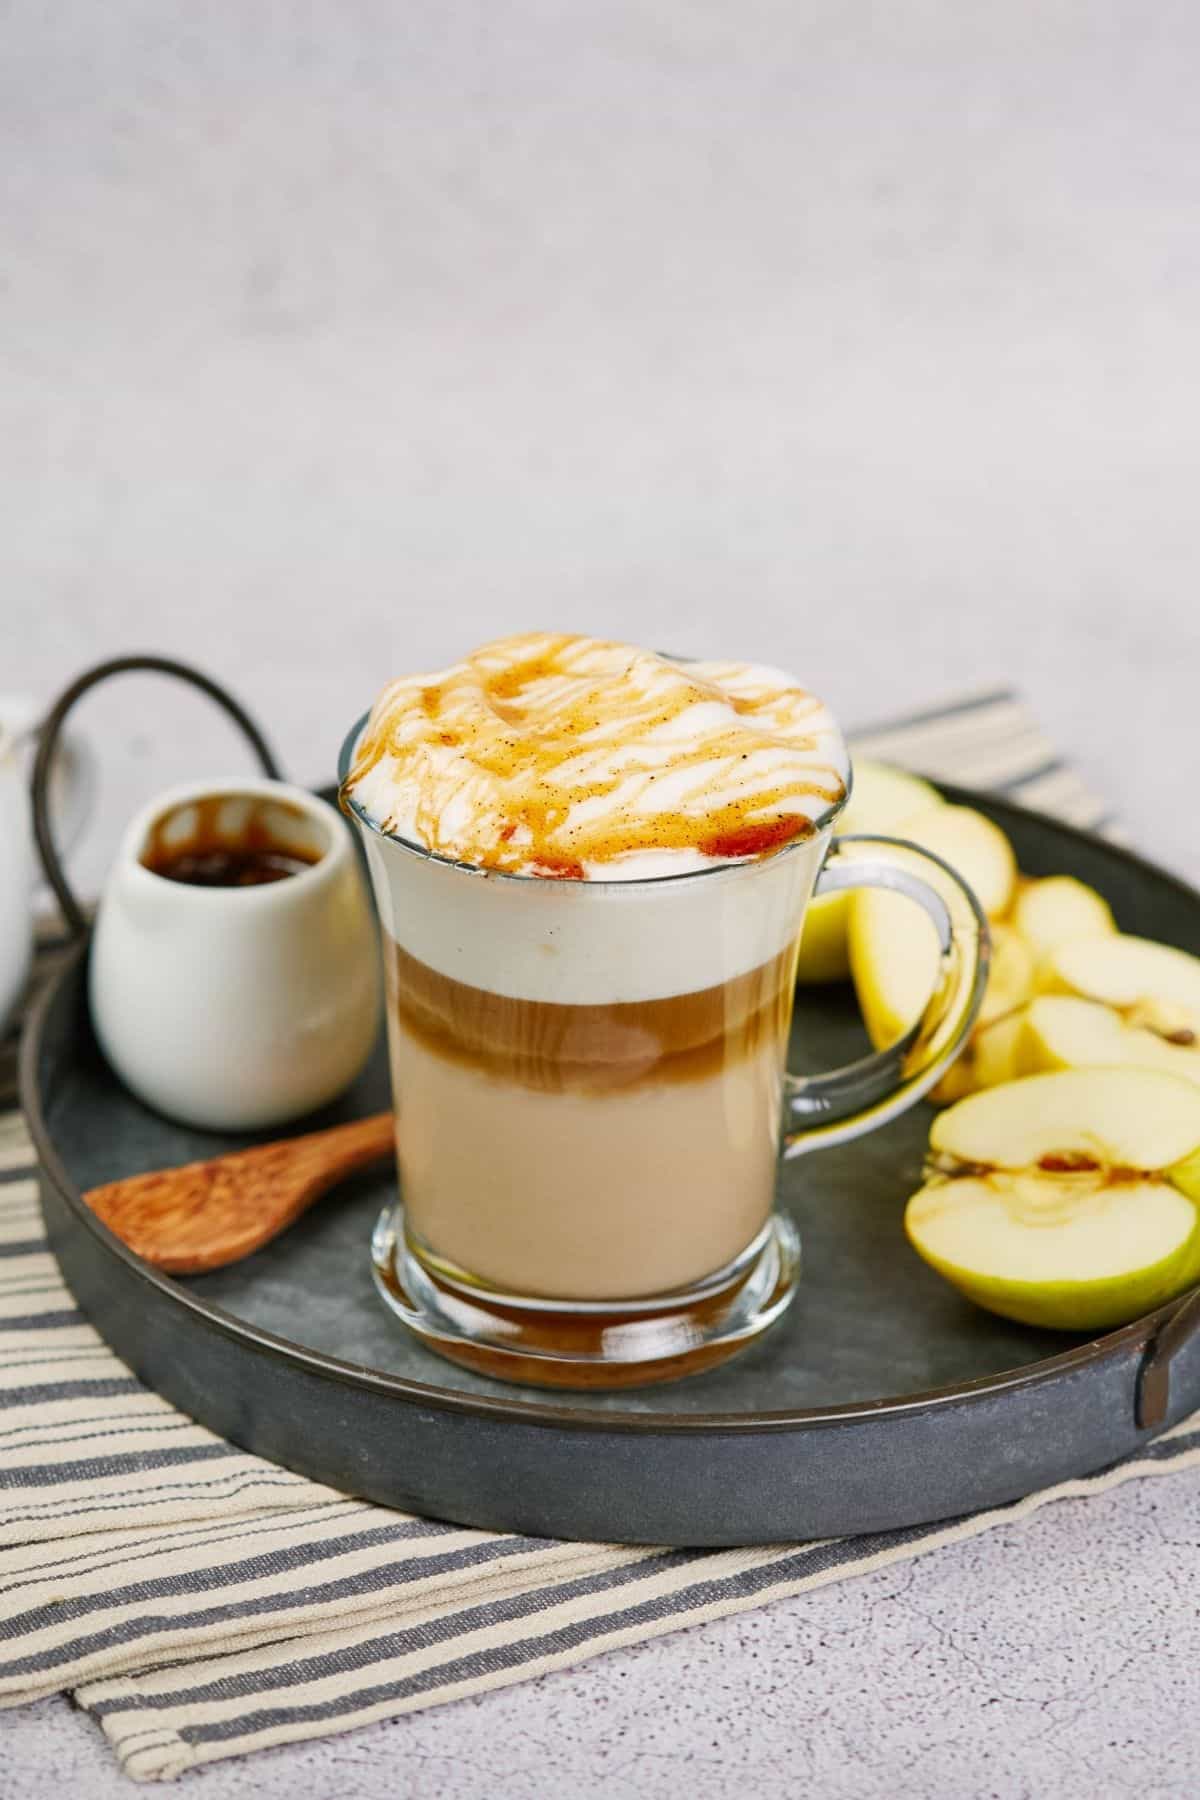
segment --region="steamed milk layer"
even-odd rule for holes
[[[384,930],[394,946],[387,959],[398,1147],[408,1227],[426,1258],[517,1295],[592,1301],[635,1298],[686,1288],[737,1258],[764,1225],[772,1206],[783,1058],[800,921],[825,845],[824,818],[844,794],[845,752],[827,713],[784,676],[742,665],[674,665],[631,648],[573,639],[523,638],[487,647],[445,675],[394,683],[378,701],[346,787],[379,827],[469,866],[452,867],[372,832],[367,841]]]

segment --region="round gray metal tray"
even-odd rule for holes
[[[280,1239],[240,1265],[198,1278],[172,1279],[153,1272],[106,1231],[79,1197],[92,1184],[252,1142],[185,1130],[149,1112],[123,1090],[98,1053],[87,1021],[84,942],[60,970],[29,1021],[23,1055],[23,1098],[42,1164],[42,1195],[51,1242],[79,1304],[127,1365],[182,1409],[244,1447],[330,1485],[411,1511],[491,1528],[607,1541],[715,1545],[870,1532],[968,1512],[1106,1464],[1133,1450],[1150,1432],[1200,1404],[1200,1304],[1196,1295],[1092,1342],[1007,1324],[964,1302],[911,1254],[901,1234],[902,1205],[918,1181],[930,1114],[923,1106],[871,1137],[784,1168],[780,1193],[799,1221],[805,1266],[798,1299],[783,1322],[738,1360],[678,1385],[565,1400],[476,1378],[426,1353],[380,1304],[372,1289],[367,1241],[395,1177],[381,1171],[345,1184]],[[1073,872],[1109,897],[1121,926],[1200,952],[1200,895],[1173,877],[1112,845],[1010,804],[946,790],[987,810],[1010,835],[1028,872]],[[825,1067],[855,1055],[864,1042],[849,990],[802,990],[799,1035]],[[311,1122],[314,1127],[387,1105],[386,1070],[381,1052],[353,1091]]]

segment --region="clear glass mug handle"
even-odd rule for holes
[[[940,954],[937,978],[921,1017],[898,1043],[841,1068],[811,1076],[785,1075],[785,1117],[790,1127],[784,1134],[783,1156],[790,1157],[839,1144],[875,1129],[907,1109],[936,1083],[963,1045],[976,1019],[986,983],[990,951],[986,918],[972,889],[943,859],[905,840],[857,834],[833,840],[815,887],[814,898],[867,885],[896,891],[923,907],[937,930]],[[955,913],[931,883],[904,865],[915,859],[933,866],[964,904]],[[858,851],[861,846],[892,853],[867,856]]]

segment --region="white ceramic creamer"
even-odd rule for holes
[[[144,1102],[176,1120],[210,1129],[247,1130],[281,1125],[329,1101],[355,1078],[370,1052],[379,1022],[380,984],[373,921],[349,830],[336,809],[302,789],[262,778],[190,784],[164,793],[137,816],[126,832],[99,908],[90,960],[89,989],[93,1021],[101,1047],[121,1079]],[[234,837],[251,818],[269,832],[299,846],[311,860],[299,872],[256,886],[194,886],[147,867],[150,845],[186,841],[201,806],[214,809]]]

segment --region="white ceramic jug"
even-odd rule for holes
[[[99,1043],[122,1081],[148,1105],[186,1124],[240,1131],[278,1125],[326,1103],[352,1081],[370,1053],[380,1018],[379,968],[372,915],[348,826],[334,807],[305,790],[272,780],[246,779],[191,784],[168,791],[138,813],[124,836],[97,914],[89,968],[90,1007]],[[201,802],[216,803],[221,832],[232,842],[251,830],[295,849],[309,862],[299,872],[258,886],[194,886],[146,866],[151,844],[186,843]]]
[[[31,786],[35,835],[44,870],[71,934],[85,936],[88,918],[63,870],[50,813],[51,771],[65,720],[83,695],[113,677],[145,672],[180,680],[208,696],[234,721],[254,752],[267,778],[212,780],[170,790],[141,811],[126,831],[99,907],[89,961],[89,995],[97,1037],[119,1076],[147,1104],[185,1123],[230,1131],[272,1127],[322,1105],[352,1081],[371,1051],[380,1009],[378,958],[371,909],[347,824],[333,807],[305,790],[286,785],[264,737],[243,707],[214,679],[176,659],[134,653],[110,659],[78,675],[50,708],[40,733]],[[185,845],[207,799],[209,826],[229,849],[249,849],[255,831],[296,849],[306,867],[260,886],[205,886],[170,877],[156,851]]]

